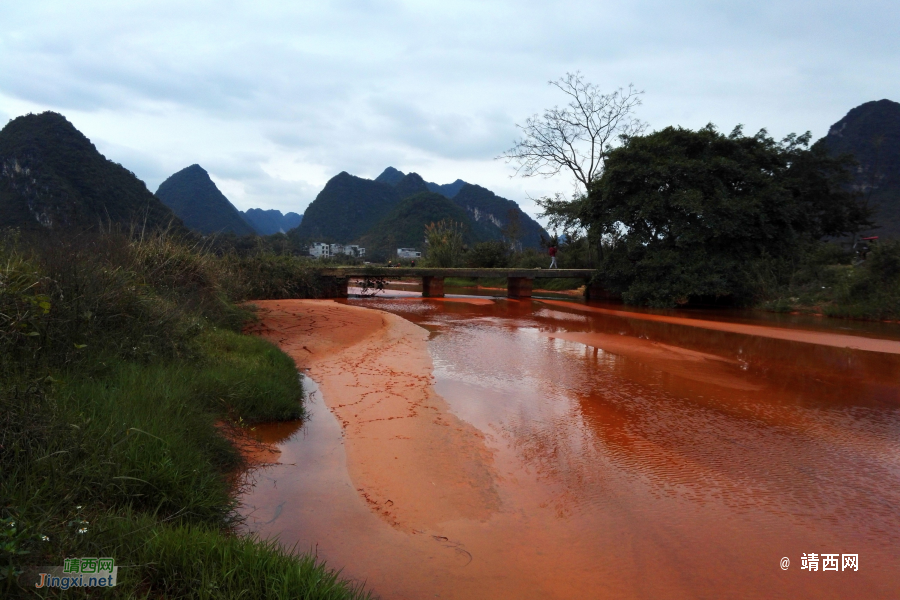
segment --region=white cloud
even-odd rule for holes
[[[900,45],[895,34],[900,11],[894,3],[865,0],[851,4],[834,0],[782,2],[666,2],[655,0],[628,2],[411,2],[372,0],[312,3],[256,2],[84,2],[19,3],[5,7],[0,30],[0,118],[47,109],[61,111],[107,155],[139,174],[153,191],[166,176],[196,162],[205,167],[241,208],[258,207],[302,211],[331,176],[343,170],[374,178],[387,164],[443,184],[460,177],[516,200],[533,213],[528,198],[570,189],[566,180],[509,180],[510,168],[493,158],[511,145],[516,133],[514,123],[564,100],[545,83],[575,69],[608,90],[633,83],[647,92],[639,116],[655,129],[674,124],[697,128],[711,121],[725,131],[742,122],[750,132],[765,126],[776,136],[808,130],[819,137],[851,108],[865,101],[900,96]]]

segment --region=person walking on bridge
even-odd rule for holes
[[[556,255],[557,251],[556,245],[551,245],[548,250],[548,253],[551,258],[551,263],[549,268],[558,268],[557,263]]]

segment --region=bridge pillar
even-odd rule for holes
[[[349,278],[343,277],[331,277],[327,276],[322,278],[323,282],[323,298],[348,298],[348,292]]]
[[[532,297],[532,291],[533,281],[531,278],[521,277],[508,277],[508,298],[528,298]]]
[[[422,297],[444,297],[444,277],[430,276],[423,276],[422,279],[423,282]]]

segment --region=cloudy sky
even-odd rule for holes
[[[885,97],[900,102],[900,3],[893,1],[778,0],[606,1],[478,1],[402,2],[383,0],[295,2],[43,1],[0,3],[0,124],[25,112],[61,111],[109,157],[131,169],[154,191],[167,176],[195,162],[205,167],[236,206],[303,211],[330,177],[342,171],[374,179],[388,164],[441,184],[461,178],[518,201],[531,215],[537,211],[529,198],[572,189],[568,179],[511,179],[512,167],[494,158],[513,144],[517,122],[565,100],[548,82],[574,70],[609,92],[632,83],[645,92],[638,116],[654,130],[673,124],[694,128],[713,122],[726,132],[741,122],[749,133],[765,126],[775,137],[808,130],[818,139],[853,106]]]

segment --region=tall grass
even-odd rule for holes
[[[26,594],[16,577],[29,565],[61,565],[65,557],[111,556],[129,568],[111,595],[185,598],[254,597],[354,598],[364,594],[310,558],[293,555],[270,543],[234,535],[234,492],[230,476],[242,461],[238,452],[221,431],[221,424],[301,418],[302,391],[293,361],[264,340],[240,335],[240,328],[252,314],[235,304],[262,290],[274,294],[317,290],[314,276],[278,258],[261,258],[254,266],[232,256],[218,256],[195,243],[162,234],[143,236],[108,231],[104,235],[27,239],[6,235],[0,245],[0,471],[0,595]],[[270,276],[277,267],[284,275],[276,285]]]

